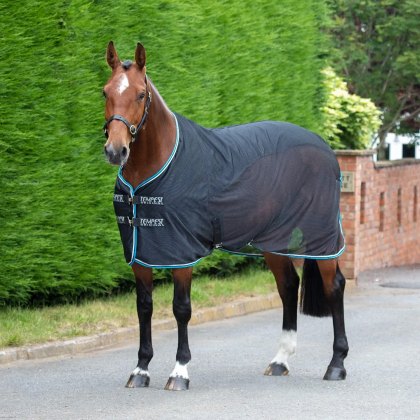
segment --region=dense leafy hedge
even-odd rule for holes
[[[324,115],[324,121],[323,131],[324,137],[334,149],[365,149],[370,147],[372,139],[381,125],[381,112],[370,99],[361,97],[355,94],[350,94],[347,85],[342,78],[335,74],[332,68],[327,67],[323,72],[325,78],[324,82],[327,100],[325,104],[321,109]]]
[[[141,39],[148,52],[148,72],[171,108],[207,126],[216,126],[265,119],[288,120],[318,131],[322,98],[320,69],[324,66],[325,40],[319,30],[325,15],[324,2],[317,0],[284,0],[276,2],[268,0],[202,0],[192,1],[151,0],[146,2],[123,0],[67,1],[3,0],[0,4],[0,121],[0,224],[0,304],[21,304],[29,302],[49,302],[78,299],[82,296],[107,293],[131,277],[130,270],[125,264],[114,219],[111,199],[116,169],[106,164],[102,155],[103,140],[101,129],[103,118],[102,87],[109,74],[104,59],[106,43],[113,38],[121,58],[132,58],[136,42]],[[215,257],[197,268],[203,270],[229,270],[244,263],[242,259]]]

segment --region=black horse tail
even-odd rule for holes
[[[303,266],[303,270],[301,284],[300,307],[300,311],[304,314],[317,317],[326,317],[331,315],[331,310],[324,292],[321,274],[316,260],[309,259],[305,259]]]

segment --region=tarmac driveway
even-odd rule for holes
[[[170,392],[162,390],[175,362],[176,331],[161,331],[154,334],[155,356],[150,365],[151,380],[150,389],[125,389],[124,385],[136,361],[137,343],[67,358],[17,362],[0,367],[0,418],[33,419],[213,419],[420,419],[420,288],[420,267],[414,268],[380,270],[362,275],[358,287],[349,289],[346,298],[346,317],[350,351],[346,363],[348,378],[342,382],[325,382],[322,377],[332,354],[332,319],[318,319],[300,316],[298,322],[298,353],[290,362],[291,371],[289,377],[264,377],[264,370],[276,352],[281,324],[281,310],[272,310],[196,326],[190,328],[190,341],[193,359],[189,366],[191,382],[189,392]],[[404,284],[404,288],[380,287],[388,283]]]

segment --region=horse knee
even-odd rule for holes
[[[146,318],[151,318],[153,311],[153,302],[152,295],[146,291],[144,290],[137,290],[137,309],[139,318],[143,319]]]
[[[190,321],[191,317],[192,310],[191,307],[191,302],[189,298],[190,297],[183,298],[175,297],[173,301],[173,312],[175,317],[177,321],[178,322],[186,324]]]

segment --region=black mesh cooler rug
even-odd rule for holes
[[[165,165],[154,175],[133,188],[123,177],[123,167],[119,172],[115,186],[114,205],[126,259],[130,264],[138,263],[144,266],[162,268],[184,267],[193,265],[216,248],[239,253],[245,246],[252,246],[257,253],[265,251],[298,258],[328,259],[337,257],[345,250],[339,211],[340,183],[340,170],[335,156],[330,148],[318,135],[290,123],[267,121],[215,129],[207,129],[175,113],[177,124],[177,136],[174,150]]]

